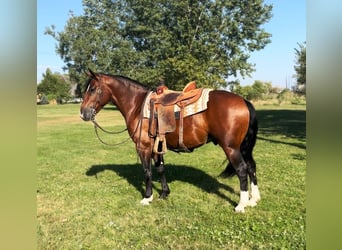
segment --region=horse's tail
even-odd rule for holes
[[[240,150],[243,157],[245,161],[254,161],[252,156],[252,152],[256,142],[258,129],[258,123],[254,106],[247,100],[245,100],[245,102],[248,108],[250,116],[249,125],[248,130],[242,143],[240,147]],[[236,174],[235,170],[232,165],[232,164],[229,163],[226,168],[219,176],[224,178],[233,176]]]
[[[256,142],[258,130],[258,123],[256,115],[256,112],[254,107],[249,101],[245,100],[245,102],[249,110],[250,116],[249,127],[246,135],[243,142],[242,143],[240,149],[242,154],[244,158],[248,158],[252,157],[252,152]]]

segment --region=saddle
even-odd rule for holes
[[[184,108],[189,105],[197,101],[201,96],[203,88],[197,88],[196,83],[193,81],[186,85],[182,91],[176,91],[170,90],[165,86],[159,86],[156,90],[156,95],[150,99],[150,110],[151,114],[150,117],[149,132],[150,136],[156,137],[155,143],[153,148],[153,152],[159,154],[164,154],[167,152],[167,148],[165,136],[166,133],[170,133],[175,131],[176,127],[176,123],[175,104],[180,108],[179,117],[179,135],[178,150],[185,152],[190,152],[184,144],[183,139],[183,128]]]

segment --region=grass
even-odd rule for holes
[[[236,214],[233,210],[239,199],[239,185],[237,177],[230,179],[224,179],[216,177],[224,168],[224,155],[222,149],[209,143],[190,154],[177,154],[169,151],[165,157],[167,173],[171,193],[167,200],[160,200],[156,198],[161,189],[156,172],[153,184],[155,199],[150,206],[143,206],[139,204],[144,189],[142,168],[135,152],[134,144],[130,141],[118,147],[105,146],[96,139],[91,123],[82,122],[79,117],[79,104],[54,106],[37,106],[37,113],[37,187],[37,233],[38,249],[242,249],[305,249],[305,185],[306,163],[305,106],[257,106],[260,131],[254,153],[257,164],[257,171],[262,199],[255,208],[247,208],[245,214]],[[117,130],[124,128],[124,123],[120,113],[114,109],[106,107],[98,116],[99,123],[108,129]],[[111,143],[123,141],[128,137],[127,132],[119,135],[101,135],[103,139]]]

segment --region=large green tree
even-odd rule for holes
[[[169,87],[179,89],[189,81],[196,80],[199,85],[217,88],[224,87],[239,74],[243,76],[249,75],[253,70],[253,65],[248,60],[251,52],[263,49],[270,41],[270,35],[262,27],[271,17],[272,6],[264,4],[262,0],[167,0],[83,0],[84,14],[80,16],[71,16],[62,32],[57,32],[52,25],[46,32],[57,40],[57,52],[65,62],[71,78],[79,82],[84,79],[84,71],[89,67],[98,71],[125,75],[138,80],[144,84],[155,85],[162,79]]]

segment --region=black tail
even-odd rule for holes
[[[256,116],[256,112],[254,107],[249,101],[245,100],[245,102],[249,110],[250,116],[249,127],[246,135],[240,147],[240,150],[245,161],[250,161],[248,160],[254,161],[252,156],[252,152],[255,145],[257,136],[258,128],[258,124]],[[229,163],[226,168],[219,176],[225,178],[234,176],[236,173],[231,163]]]
[[[252,154],[252,152],[256,142],[258,130],[258,125],[255,108],[254,107],[249,101],[245,100],[246,103],[249,110],[250,116],[249,128],[247,133],[242,143],[240,148],[241,150],[241,152],[244,158],[247,157],[249,158]]]

